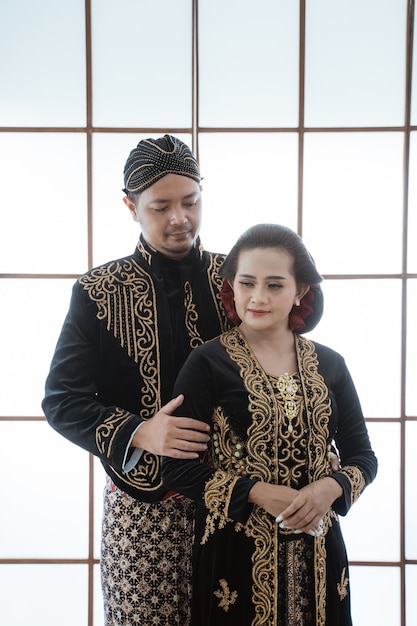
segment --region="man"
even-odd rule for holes
[[[50,425],[73,442],[100,458],[107,476],[104,500],[101,565],[106,626],[187,626],[189,618],[190,560],[192,537],[193,505],[188,500],[166,490],[161,482],[160,455],[195,459],[207,446],[208,436],[205,424],[189,418],[176,418],[170,415],[181,402],[170,398],[175,378],[186,357],[194,347],[224,331],[229,326],[219,298],[221,283],[217,273],[224,256],[203,251],[198,235],[201,222],[201,178],[198,165],[189,148],[175,137],[167,135],[161,138],[142,140],[130,154],[124,169],[125,203],[133,218],[141,227],[140,239],[133,254],[91,270],[79,278],[74,286],[69,310],[60,335],[47,380],[43,409]]]

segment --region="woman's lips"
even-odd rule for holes
[[[268,314],[269,312],[270,311],[252,309],[248,309],[248,311],[251,315],[256,316],[263,316]]]

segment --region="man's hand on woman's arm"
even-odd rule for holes
[[[182,394],[162,407],[155,415],[144,422],[136,432],[132,440],[131,445],[136,448],[141,448],[156,455],[167,456],[180,459],[193,459],[198,458],[200,452],[204,452],[207,448],[207,443],[210,439],[209,432],[209,427],[206,423],[187,417],[178,417],[171,414],[182,404],[184,398]]]

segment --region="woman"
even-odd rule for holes
[[[163,479],[167,487],[196,500],[192,616],[192,626],[351,626],[348,562],[337,514],[345,515],[367,485],[375,478],[377,467],[357,394],[342,355],[299,334],[312,330],[321,318],[323,306],[320,276],[300,237],[288,228],[270,223],[251,227],[237,241],[220,270],[224,280],[223,301],[237,327],[193,351],[180,372],[173,392],[185,397],[179,413],[209,422],[213,437],[205,460],[163,459]],[[328,462],[331,443],[334,439],[341,459],[341,469],[332,474]]]

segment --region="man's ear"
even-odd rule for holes
[[[133,219],[135,222],[139,222],[139,218],[138,217],[135,203],[132,198],[128,197],[130,196],[125,196],[124,198],[123,196],[123,201],[128,208],[131,214]]]

